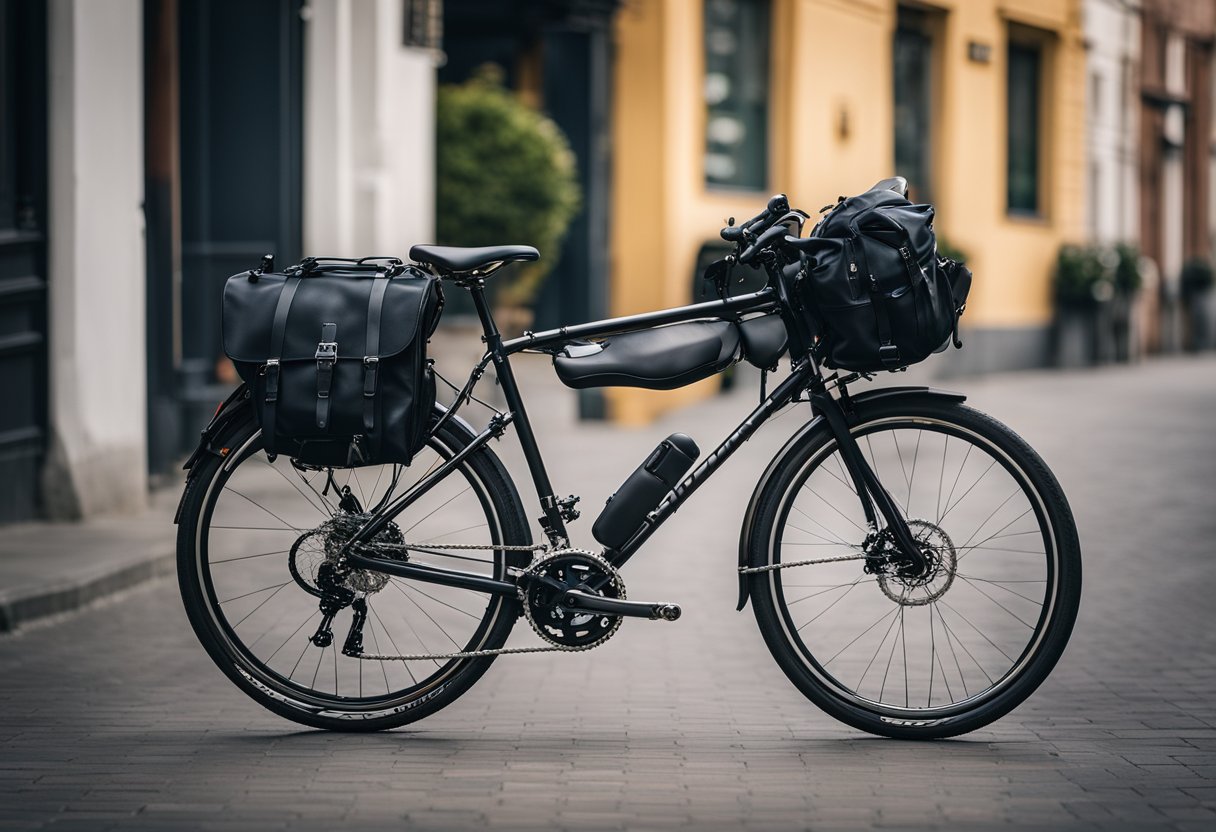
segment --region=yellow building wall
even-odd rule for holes
[[[893,0],[773,0],[770,114],[769,188],[753,193],[707,189],[703,173],[705,121],[702,19],[704,0],[627,0],[616,20],[612,133],[614,157],[610,304],[612,315],[624,315],[694,302],[689,289],[698,249],[715,236],[727,216],[746,218],[760,211],[771,192],[787,192],[793,204],[813,213],[839,196],[857,193],[893,173],[892,44],[898,3]],[[942,12],[938,44],[939,67],[934,176],[939,229],[968,254],[976,279],[964,323],[968,327],[1042,326],[1050,319],[1050,275],[1059,244],[1082,234],[1084,171],[1084,63],[1079,0],[942,0],[914,5]],[[1013,218],[1006,214],[1005,48],[1010,24],[1032,26],[1048,33],[1043,80],[1044,211],[1041,218]],[[715,386],[712,380],[676,391],[609,390],[612,418],[627,424],[645,423],[664,410],[706,396]],[[980,64],[967,58],[971,41],[990,46],[990,61]]]

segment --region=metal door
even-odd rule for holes
[[[13,0],[0,0],[0,387],[5,399],[0,411],[0,523],[36,517],[39,507],[39,475],[46,448],[47,393],[46,150],[46,14],[44,4]]]

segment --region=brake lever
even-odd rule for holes
[[[740,264],[748,265],[761,251],[766,250],[776,241],[785,237],[787,233],[786,226],[778,224],[771,227],[760,236],[740,254],[739,259]]]

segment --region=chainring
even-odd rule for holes
[[[566,609],[557,602],[557,591],[542,580],[530,580],[521,592],[524,614],[537,634],[550,643],[569,649],[589,649],[603,643],[615,633],[622,623],[622,616],[582,612]],[[523,577],[543,577],[554,581],[569,589],[577,588],[606,597],[624,600],[626,596],[625,586],[617,571],[603,558],[583,550],[565,549],[556,551],[534,563],[526,571]],[[593,585],[601,583],[602,587],[594,590]]]
[[[289,570],[294,580],[308,593],[322,598],[325,594],[318,586],[318,571],[323,563],[336,564],[344,546],[358,529],[369,519],[370,515],[365,513],[341,513],[296,539],[289,553]],[[404,538],[396,523],[390,522],[367,544],[359,544],[355,550],[375,551],[379,545],[393,550],[394,558],[401,560],[409,559],[404,547]],[[378,592],[387,585],[390,576],[384,573],[355,569],[348,572],[342,584],[349,589],[366,595]]]

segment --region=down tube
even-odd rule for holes
[[[619,567],[632,557],[653,533],[772,415],[791,401],[795,395],[805,388],[814,372],[813,366],[808,361],[781,384],[695,469],[677,486],[651,514],[640,530],[618,550],[605,550],[605,557],[615,566]]]

